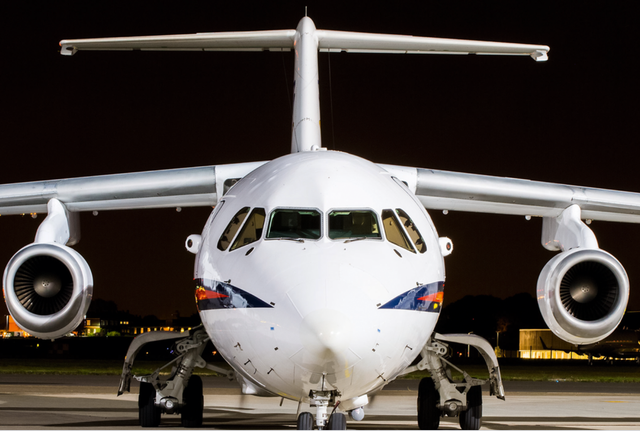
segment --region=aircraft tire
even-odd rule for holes
[[[188,384],[183,393],[183,399],[185,406],[181,412],[181,422],[183,427],[192,428],[201,426],[203,421],[204,400],[203,395],[203,385],[201,377],[193,374],[189,379]]]
[[[155,398],[156,392],[152,384],[143,382],[141,382],[140,387],[138,400],[139,414],[139,422],[141,427],[157,427],[160,425],[161,417],[161,409],[155,405]]]
[[[347,425],[346,416],[342,413],[334,413],[330,415],[327,427],[328,430],[347,430]]]
[[[312,430],[313,428],[314,423],[313,416],[311,413],[307,412],[301,412],[297,419],[297,429],[300,430]]]
[[[461,429],[466,430],[479,430],[482,424],[482,392],[480,386],[472,386],[467,394],[467,400],[468,406],[467,410],[460,413],[459,420]]]
[[[435,387],[433,380],[430,377],[421,379],[419,387],[417,402],[418,420],[419,429],[424,430],[434,430],[438,429],[440,420],[441,412],[437,407],[437,405],[440,400],[439,394]]]

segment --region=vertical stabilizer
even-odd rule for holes
[[[315,26],[311,18],[305,17],[300,21],[296,30],[294,45],[295,56],[294,77],[294,96],[292,126],[292,139],[291,152],[310,151],[321,148],[319,89],[318,64],[318,39]]]

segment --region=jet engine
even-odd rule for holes
[[[93,288],[93,279],[89,266],[80,254],[67,246],[56,243],[33,243],[21,249],[11,258],[4,272],[3,285],[5,300],[10,313],[18,325],[29,334],[46,339],[53,339],[73,331],[82,321],[90,304]]]
[[[626,272],[618,260],[604,250],[589,248],[574,248],[557,255],[546,264],[539,277],[537,285],[537,298],[542,315],[549,328],[558,336],[569,343],[580,345],[598,342],[612,333],[621,321],[628,301],[629,291],[629,282]]]

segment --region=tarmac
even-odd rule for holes
[[[117,398],[118,376],[21,375],[0,375],[0,429],[74,429],[138,429],[137,382],[132,383],[132,392]],[[506,402],[489,396],[488,391],[483,392],[483,429],[556,430],[591,429],[608,429],[613,430],[640,429],[640,385],[619,383],[583,383],[559,382],[505,382]],[[235,383],[219,377],[204,376],[205,409],[203,429],[295,429],[298,403],[278,398],[262,398],[242,395]],[[348,429],[417,429],[416,404],[418,380],[396,380],[373,398],[365,409],[366,415],[362,422],[348,421]],[[163,414],[161,428],[180,428],[180,416]],[[439,429],[459,429],[458,418],[442,418]]]

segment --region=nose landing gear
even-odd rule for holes
[[[336,391],[329,392],[321,391],[313,391],[310,393],[311,403],[316,409],[315,422],[312,414],[308,412],[303,412],[298,415],[297,426],[297,430],[312,430],[315,425],[318,430],[346,430],[346,415],[340,412],[335,411],[340,402],[335,403]],[[333,412],[327,414],[329,405],[334,407]]]
[[[347,430],[346,421],[346,417],[343,413],[337,412],[330,415],[325,427],[324,425],[317,429],[338,430]],[[312,430],[314,424],[313,415],[308,412],[303,412],[298,416],[297,423],[297,430]]]

